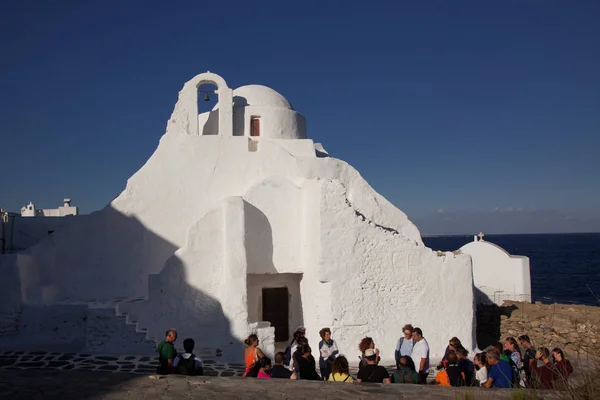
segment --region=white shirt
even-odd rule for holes
[[[289,370],[295,371],[294,366],[294,354],[296,351],[298,346],[296,342],[294,341],[290,348],[290,355],[291,353],[290,362],[288,366],[287,366]]]
[[[178,364],[180,359],[182,358],[186,360],[191,356],[191,353],[181,353],[174,359],[173,363],[173,367],[177,367]],[[195,357],[195,368],[197,369],[201,367],[202,366],[202,362],[200,358],[196,356]]]
[[[320,349],[321,358],[325,360],[327,360],[333,353],[337,351],[339,353],[339,351],[337,347],[336,342],[332,340],[332,344],[330,347],[323,339],[322,343],[323,343]],[[339,354],[334,357],[336,358]]]
[[[476,380],[480,383],[478,384],[482,385],[486,382],[488,378],[488,374],[487,369],[484,365],[483,367],[479,369],[476,373]]]
[[[424,338],[414,344],[411,355],[412,360],[414,361],[417,372],[426,372],[429,368],[429,347],[427,342]],[[426,359],[424,370],[422,371],[419,370],[422,357]]]
[[[409,356],[412,354],[413,344],[413,339],[407,339],[403,337],[398,340],[396,348],[396,351],[399,351],[401,356]]]

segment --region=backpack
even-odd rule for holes
[[[188,359],[184,359],[181,355],[177,356],[180,358],[176,370],[177,374],[195,376],[196,374],[195,355],[192,353]]]
[[[511,368],[512,372],[512,377],[511,382],[513,386],[517,388],[520,387],[521,376],[520,375],[520,371],[517,366],[511,358],[509,358],[509,364]]]
[[[403,368],[403,369],[395,371],[393,374],[393,379],[394,383],[415,383],[415,375],[414,377],[415,372],[414,372],[408,368]]]

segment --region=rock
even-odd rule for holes
[[[536,321],[538,320],[530,322],[531,327],[535,329],[536,328],[540,327],[541,324],[540,321]]]

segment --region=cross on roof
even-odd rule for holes
[[[484,234],[481,232],[477,235],[479,237],[480,241],[483,241]]]

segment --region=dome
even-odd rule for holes
[[[293,110],[293,108],[287,100],[280,94],[271,88],[261,85],[245,85],[233,90],[233,98],[234,108],[238,107],[253,106],[268,106]],[[212,109],[214,110],[218,108],[218,104]]]

